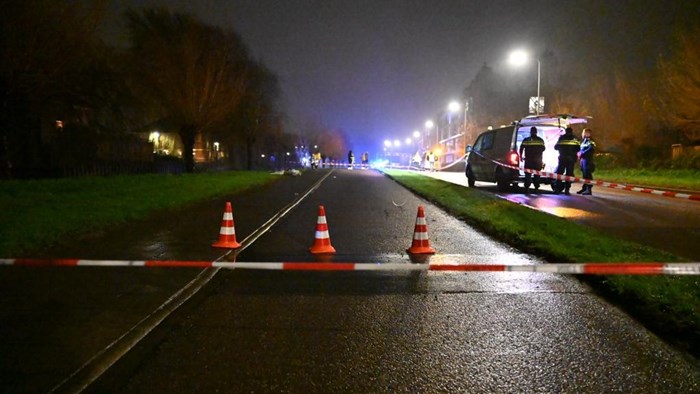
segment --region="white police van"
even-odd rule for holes
[[[466,149],[467,154],[465,172],[470,187],[474,187],[476,181],[496,183],[499,191],[507,191],[512,186],[517,187],[518,183],[523,181],[525,172],[513,169],[498,164],[505,164],[523,169],[523,165],[518,152],[522,141],[529,136],[531,127],[537,127],[538,135],[545,141],[545,150],[543,154],[544,171],[555,173],[558,163],[558,151],[553,148],[559,137],[563,134],[566,127],[586,124],[590,117],[579,117],[568,114],[547,114],[529,116],[514,122],[510,125],[487,130],[479,134],[473,146],[468,145]],[[544,178],[542,183],[549,183]]]

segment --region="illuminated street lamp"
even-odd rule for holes
[[[509,58],[509,63],[517,67],[521,66],[527,63],[529,58],[529,54],[525,51],[520,49],[514,51],[510,53]],[[539,59],[535,59],[537,60],[537,96],[535,105],[536,115],[540,115],[540,90],[541,68],[541,63]]]
[[[397,139],[395,141],[394,139],[393,146],[396,147],[397,147],[397,148],[401,146],[401,142]]]
[[[452,113],[454,113],[460,110],[460,108],[461,108],[459,103],[455,101],[451,101],[448,106],[448,110]]]
[[[392,146],[392,142],[388,139],[384,141],[384,146],[388,148]]]

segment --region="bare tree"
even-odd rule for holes
[[[469,97],[471,102],[469,113],[470,121],[479,129],[483,129],[489,126],[499,125],[506,121],[510,121],[522,116],[523,112],[512,106],[508,89],[503,77],[499,75],[485,63],[464,91],[464,97]],[[526,106],[526,101],[523,100],[522,106]]]
[[[660,72],[663,96],[661,102],[661,109],[660,114],[670,127],[681,130],[690,141],[700,141],[700,45],[700,27],[696,29],[680,36],[675,51],[671,57],[660,61]]]
[[[599,74],[591,78],[590,86],[581,92],[588,100],[580,104],[591,110],[587,112],[594,114],[592,126],[596,131],[595,135],[600,149],[621,152],[623,162],[630,164],[639,156],[639,147],[655,150],[661,144],[662,138],[652,121],[652,113],[650,109],[648,92],[652,91],[648,77],[641,75],[634,75],[617,70],[610,75]]]
[[[161,115],[179,124],[179,133],[183,142],[186,171],[191,172],[194,168],[193,148],[196,135],[221,125],[235,112],[246,90],[248,61],[247,51],[239,37],[233,32],[206,25],[189,15],[169,12],[163,9],[145,9],[140,12],[132,10],[127,12],[128,24],[132,46],[131,51],[135,71],[144,95]]]
[[[347,135],[345,131],[338,128],[334,129],[324,124],[320,120],[314,119],[310,119],[305,124],[299,136],[303,141],[302,145],[305,144],[310,147],[311,151],[316,150],[315,145],[324,158],[339,160],[345,158],[348,151],[350,149]]]
[[[276,76],[263,65],[256,62],[251,62],[248,67],[247,80],[241,103],[235,112],[230,114],[228,122],[230,127],[227,129],[234,133],[226,139],[234,143],[242,144],[245,150],[245,165],[247,169],[252,169],[255,155],[255,147],[261,143],[265,143],[265,148],[272,150],[276,147],[269,143],[275,139],[266,137],[271,134],[281,135],[281,116],[277,106],[277,101],[279,94],[279,86]]]

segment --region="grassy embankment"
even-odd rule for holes
[[[36,248],[56,242],[62,238],[88,232],[105,226],[142,218],[154,212],[180,207],[195,202],[258,186],[279,177],[265,172],[228,172],[224,173],[189,174],[176,176],[168,175],[141,175],[17,181],[0,181],[0,258],[17,257]]]
[[[522,250],[543,257],[549,261],[562,263],[605,262],[676,262],[684,260],[668,253],[608,236],[597,230],[502,200],[490,193],[464,187],[406,171],[386,170],[387,174],[402,184],[442,207],[452,214],[488,234]],[[584,277],[587,281],[622,306],[646,325],[670,341],[687,350],[696,357],[700,357],[700,276],[618,276],[612,275],[605,277]]]

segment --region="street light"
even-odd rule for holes
[[[527,63],[529,58],[529,54],[525,51],[521,49],[514,51],[510,53],[509,58],[509,63],[515,66],[521,66]],[[541,61],[537,58],[537,94],[536,101],[535,105],[536,115],[540,115],[540,90],[541,68]]]
[[[453,113],[459,111],[460,109],[460,105],[458,102],[454,101],[451,101],[448,106],[448,110]]]

